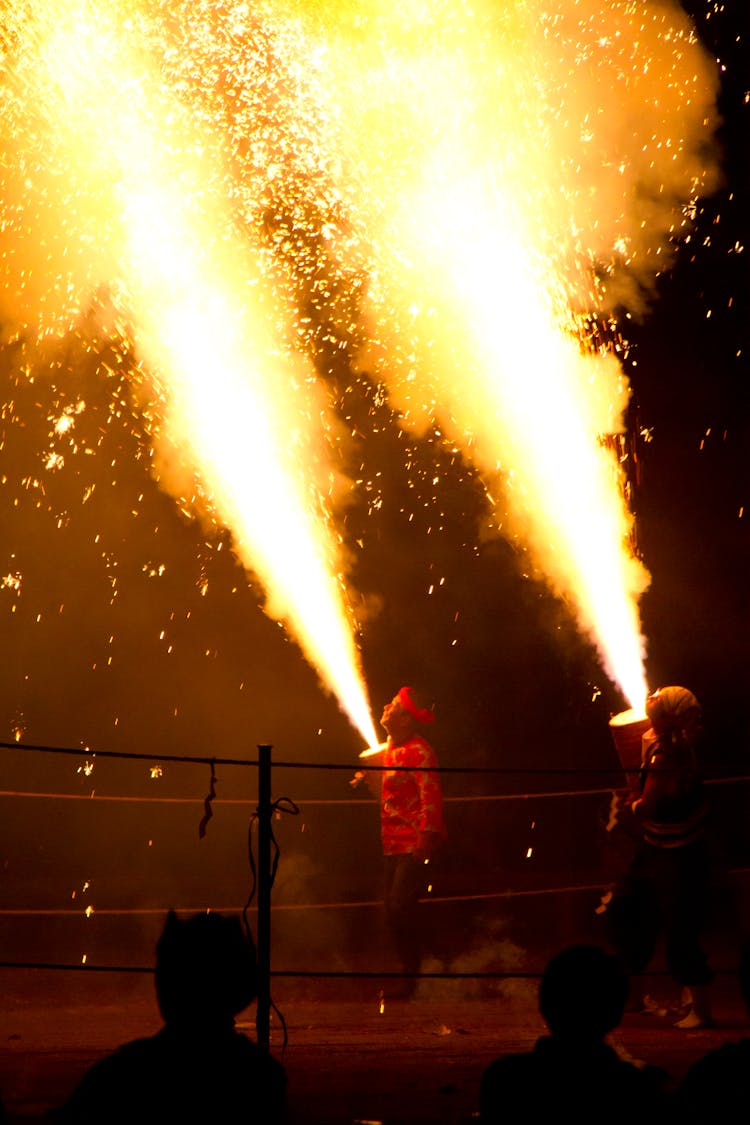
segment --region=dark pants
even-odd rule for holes
[[[707,917],[710,885],[708,852],[699,841],[681,848],[665,849],[643,844],[637,852],[628,871],[616,889],[607,911],[609,940],[631,976],[643,972],[651,960],[659,937],[664,936],[667,967],[674,979],[683,987],[707,985],[713,977],[700,941]]]
[[[423,945],[422,920],[419,899],[425,892],[426,876],[424,863],[408,853],[384,856],[384,898],[386,923],[395,950],[404,973],[417,973],[420,967]]]

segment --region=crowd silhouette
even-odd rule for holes
[[[257,998],[256,948],[237,917],[206,913],[181,920],[170,911],[156,948],[155,985],[163,1026],[154,1036],[131,1041],[92,1065],[64,1103],[45,1118],[56,1125],[106,1125],[184,1123],[247,1123],[251,1125],[283,1125],[294,1120],[287,1107],[286,1067],[235,1027],[235,1018]],[[587,1125],[599,1122],[615,1125],[722,1122],[734,1120],[750,1088],[750,1036],[710,1049],[678,1080],[647,1060],[634,1061],[610,1036],[623,1020],[631,982],[621,958],[595,944],[572,944],[562,949],[547,962],[538,988],[538,1007],[547,1029],[530,1051],[502,1054],[476,1075],[476,1103],[480,1125],[535,1125],[561,1119]],[[738,984],[750,1022],[750,944],[739,959]],[[0,1125],[15,1120],[0,1104]]]
[[[156,1035],[128,1043],[92,1066],[64,1104],[47,1117],[57,1125],[194,1122],[278,1125],[289,1121],[286,1072],[282,1064],[234,1028],[235,1017],[257,997],[255,949],[238,918],[202,913],[182,922],[170,911],[157,947],[155,987],[164,1025]],[[636,1062],[608,1039],[623,1020],[631,982],[620,958],[593,943],[564,947],[547,962],[538,990],[538,1009],[548,1029],[529,1051],[501,1055],[477,1075],[478,1118],[481,1125],[542,1124],[558,1118],[586,1125],[600,1122],[615,1125],[721,1122],[734,1119],[737,1106],[744,1104],[750,1083],[750,1038],[743,1038],[706,1052],[676,1085],[665,1071],[644,1061]],[[750,945],[740,960],[739,980],[742,996],[750,1019]]]

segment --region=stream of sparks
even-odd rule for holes
[[[98,282],[110,286],[128,323],[128,332],[156,400],[154,431],[172,471],[189,480],[215,518],[231,530],[237,557],[264,584],[268,613],[283,622],[369,746],[377,742],[359,666],[355,626],[346,600],[341,549],[330,512],[336,476],[331,467],[328,405],[309,361],[290,346],[292,320],[279,279],[270,275],[250,234],[239,235],[222,189],[223,157],[220,144],[195,124],[153,63],[132,5],[54,0],[43,7],[13,7],[18,21],[6,35],[5,121],[14,123],[13,143],[27,181],[25,203],[16,218],[21,237],[32,225],[48,256],[47,267],[57,282],[41,305],[39,330],[65,329]],[[60,246],[48,246],[43,233],[56,227],[63,232]],[[6,237],[5,269],[13,268],[12,239]]]
[[[375,0],[365,6],[310,4],[311,26],[326,18],[322,37],[332,40],[326,82],[338,104],[345,105],[339,143],[359,200],[366,200],[371,269],[368,315],[369,346],[360,362],[382,378],[406,425],[418,431],[434,426],[478,468],[491,495],[503,492],[502,533],[528,546],[532,565],[572,607],[583,631],[597,646],[604,668],[634,709],[641,711],[647,692],[638,602],[650,579],[636,552],[621,454],[629,389],[611,316],[623,306],[638,310],[651,283],[689,228],[689,215],[699,193],[712,185],[715,169],[706,154],[715,120],[716,71],[678,5],[627,0],[515,0],[505,5],[444,0],[407,4]],[[605,328],[592,334],[589,316]]]
[[[619,444],[629,392],[612,312],[638,306],[688,227],[691,208],[714,174],[705,149],[711,134],[716,77],[678,6],[637,0],[524,0],[497,3],[281,0],[250,6],[242,0],[128,4],[56,0],[45,5],[5,3],[3,121],[9,125],[3,172],[8,198],[25,201],[4,213],[3,270],[16,286],[21,321],[44,331],[50,323],[66,326],[98,283],[111,287],[160,406],[153,430],[166,477],[177,463],[190,483],[171,490],[202,499],[232,532],[238,556],[263,583],[270,613],[283,621],[371,747],[376,740],[361,679],[334,513],[337,484],[330,451],[337,438],[327,400],[304,349],[289,347],[293,334],[311,348],[291,294],[314,242],[327,314],[341,343],[351,342],[351,304],[336,304],[354,274],[368,276],[359,336],[369,340],[358,362],[382,380],[405,425],[419,432],[434,424],[479,470],[496,505],[501,533],[528,545],[535,567],[570,605],[626,699],[639,710],[647,693],[638,603],[649,576],[635,554]],[[262,245],[263,200],[292,192],[273,251]],[[266,79],[258,86],[254,53],[266,56]],[[28,232],[35,228],[37,263],[31,268]]]

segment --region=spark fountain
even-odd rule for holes
[[[499,530],[529,547],[538,570],[575,610],[582,630],[595,642],[608,675],[639,714],[647,693],[638,604],[649,575],[635,552],[624,468],[618,453],[630,388],[622,363],[627,350],[612,313],[642,309],[653,281],[689,230],[696,197],[714,183],[715,167],[707,155],[714,124],[715,68],[700,48],[688,18],[675,6],[630,2],[521,0],[502,6],[445,1],[407,6],[384,0],[361,8],[334,4],[319,37],[328,44],[327,82],[339,104],[346,104],[339,143],[370,243],[369,342],[360,364],[383,379],[405,425],[421,433],[432,424],[480,470],[491,497],[502,487],[509,515]],[[307,5],[312,36],[322,8]]]
[[[344,586],[344,556],[332,517],[337,481],[329,451],[336,431],[326,398],[309,361],[292,347],[293,318],[284,289],[248,232],[238,228],[223,189],[225,169],[221,140],[195,119],[163,76],[145,18],[148,6],[58,0],[44,6],[6,5],[2,118],[4,127],[2,273],[18,331],[65,332],[102,283],[112,292],[123,330],[139,358],[161,465],[173,464],[169,487],[230,530],[238,559],[264,585],[267,612],[285,625],[369,746],[377,742],[360,670],[355,629]],[[37,250],[28,246],[30,230]]]
[[[527,545],[538,570],[571,606],[625,699],[639,712],[647,691],[638,604],[649,577],[634,549],[624,467],[617,453],[629,392],[617,312],[642,310],[654,279],[689,231],[695,201],[714,181],[709,150],[717,76],[678,6],[625,0],[517,0],[502,7],[449,0],[405,6],[385,0],[366,5],[280,0],[250,10],[244,2],[129,5],[57,0],[41,12],[21,1],[5,5],[3,119],[5,123],[3,273],[22,325],[68,327],[90,291],[104,281],[114,293],[152,394],[155,438],[181,466],[180,496],[207,507],[232,531],[238,555],[265,586],[269,612],[284,620],[370,745],[375,746],[342,580],[344,565],[332,516],[337,485],[329,450],[338,439],[325,394],[292,337],[311,343],[291,290],[311,264],[296,249],[306,214],[315,213],[310,239],[326,248],[312,270],[326,268],[322,293],[340,345],[367,336],[359,365],[383,381],[406,426],[420,432],[434,423],[480,472],[495,504],[497,531]],[[270,254],[261,237],[264,207],[294,180],[293,232],[283,229]],[[365,262],[368,285],[366,308],[355,332],[351,304],[335,296],[361,281]],[[267,55],[261,90],[252,53]],[[304,461],[321,470],[315,484],[299,470]]]

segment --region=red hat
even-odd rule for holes
[[[418,722],[424,724],[430,724],[434,722],[434,713],[429,708],[419,708],[414,701],[412,697],[413,688],[405,686],[399,690],[398,695],[399,700],[406,711]]]

